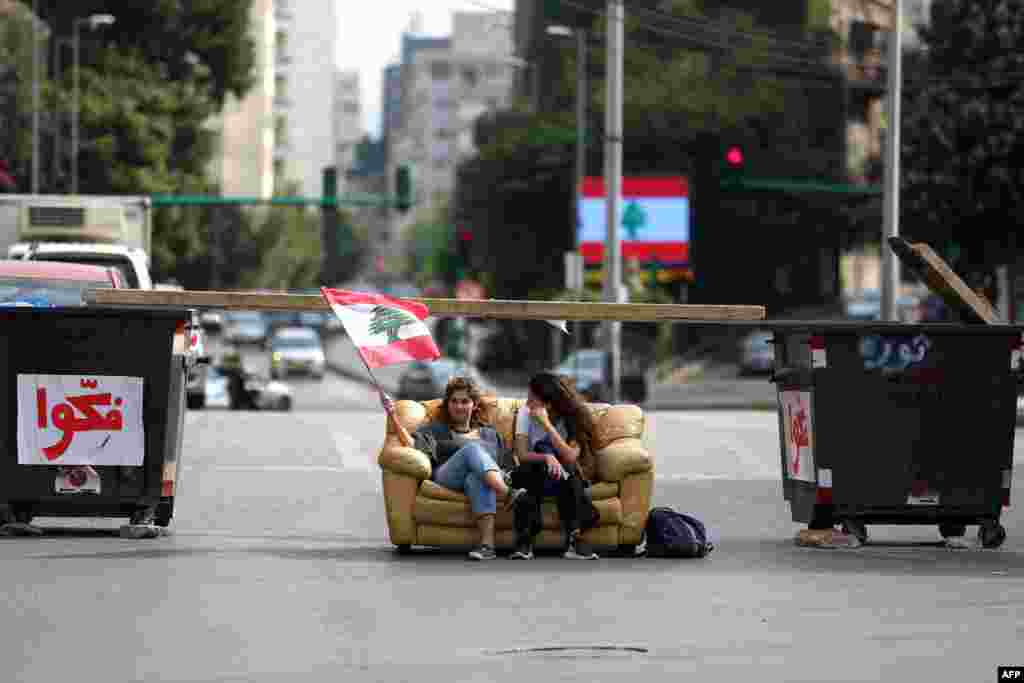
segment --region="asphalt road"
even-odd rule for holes
[[[771,413],[650,413],[648,442],[658,461],[655,501],[697,514],[713,527],[719,548],[705,561],[606,558],[586,564],[546,556],[530,562],[467,563],[460,555],[425,552],[398,558],[386,540],[379,470],[374,461],[384,422],[378,408],[356,408],[363,395],[355,392],[340,409],[287,413],[189,412],[173,533],[147,542],[119,539],[116,520],[38,520],[49,532],[42,539],[0,538],[0,564],[3,568],[0,655],[6,680],[30,683],[58,681],[231,681],[614,680],[626,675],[652,680],[867,681],[994,681],[997,666],[1024,662],[1024,505],[1009,508],[1003,518],[1011,537],[1000,551],[952,550],[936,546],[937,532],[929,527],[872,527],[872,544],[858,549],[831,550],[796,548],[791,539],[800,526],[790,522],[777,479],[777,422]],[[1024,491],[1024,450],[1019,446],[1014,488]]]

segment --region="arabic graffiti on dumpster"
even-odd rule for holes
[[[117,376],[85,377],[78,375],[19,375],[18,380],[18,464],[101,465],[142,465],[144,450],[144,431],[142,421],[142,378]]]
[[[811,410],[811,393],[802,391],[783,391],[778,394],[783,420],[783,445],[786,463],[787,477],[816,484],[817,479],[813,454],[813,430]]]
[[[924,335],[918,335],[912,338],[874,335],[861,337],[859,344],[859,352],[864,364],[864,368],[868,370],[880,370],[884,373],[903,371],[924,361],[933,343]]]

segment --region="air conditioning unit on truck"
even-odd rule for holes
[[[0,195],[0,246],[5,247],[8,259],[52,260],[118,267],[130,287],[151,289],[153,285],[150,270],[152,227],[151,201],[146,196],[20,195]]]

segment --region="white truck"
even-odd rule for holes
[[[118,268],[128,286],[133,288],[152,289],[153,283],[150,271],[152,228],[151,201],[145,196],[47,195],[0,195],[0,247],[6,251],[7,258],[58,261],[92,264]]]

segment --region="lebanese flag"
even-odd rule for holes
[[[418,360],[432,361],[438,359],[441,355],[427,327],[423,322],[429,315],[429,309],[423,304],[377,294],[334,289],[322,287],[321,294],[337,316],[368,367],[377,368],[393,364]]]

